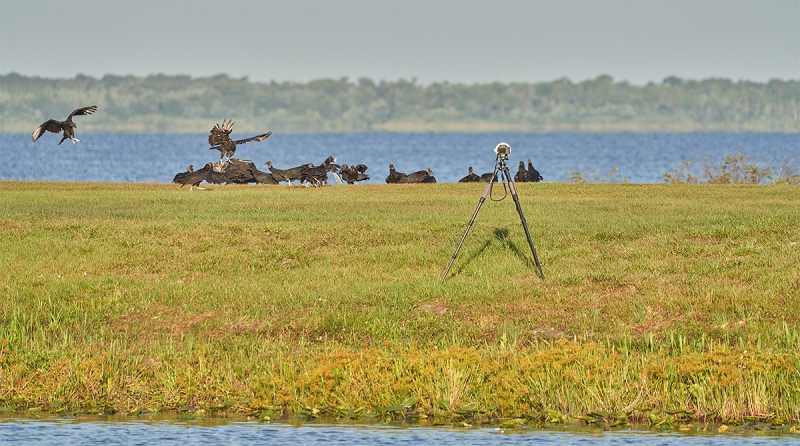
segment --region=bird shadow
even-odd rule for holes
[[[509,237],[509,233],[508,229],[502,228],[498,228],[493,231],[494,237],[486,240],[480,248],[472,253],[460,267],[454,272],[454,276],[460,274],[474,261],[479,257],[494,243],[498,242],[504,245],[521,261],[529,268],[533,268],[533,261],[527,257]]]

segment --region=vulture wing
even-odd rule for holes
[[[36,141],[43,135],[45,131],[56,133],[61,133],[64,122],[53,120],[55,119],[50,119],[39,126],[32,134],[32,141]]]
[[[263,141],[268,138],[271,134],[271,130],[270,132],[260,135],[245,139],[235,141],[236,144],[242,144],[250,142],[258,142]]]
[[[85,115],[89,115],[93,113],[97,110],[97,106],[95,105],[93,106],[89,106],[81,108],[75,110],[68,116],[67,121],[70,121],[73,116]]]
[[[212,146],[222,145],[230,141],[231,141],[230,136],[234,122],[230,121],[223,120],[223,125],[215,124],[215,125],[210,132],[208,139],[209,144]]]

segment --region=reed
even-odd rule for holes
[[[800,421],[800,337],[798,333],[800,314],[800,192],[792,185],[742,185],[518,184],[518,191],[547,279],[539,280],[512,201],[485,204],[446,282],[438,282],[482,191],[481,184],[375,185],[315,188],[263,186],[217,187],[206,193],[170,185],[25,182],[0,182],[0,362],[0,411],[29,410],[113,412],[178,411],[205,414],[231,412],[266,417],[284,413],[376,418],[421,417],[449,422],[562,422],[572,419],[620,425],[630,419],[661,425],[690,420],[789,423]]]

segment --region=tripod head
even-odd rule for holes
[[[511,149],[510,145],[504,142],[500,142],[495,148],[494,151],[496,154],[496,160],[504,164],[506,159],[507,160],[511,153]]]

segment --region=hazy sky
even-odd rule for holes
[[[763,82],[773,78],[800,79],[800,0],[715,1],[599,0],[571,1],[348,1],[332,0],[310,1],[131,1],[127,0],[71,1],[0,0],[0,72],[63,78],[81,73],[99,78],[105,75],[187,74],[197,78],[223,73],[256,81],[306,81],[323,78],[370,78],[376,81],[415,78],[423,84],[442,81],[465,83],[551,81],[565,76],[577,82],[604,74],[639,85],[672,75],[693,79],[715,77]]]

